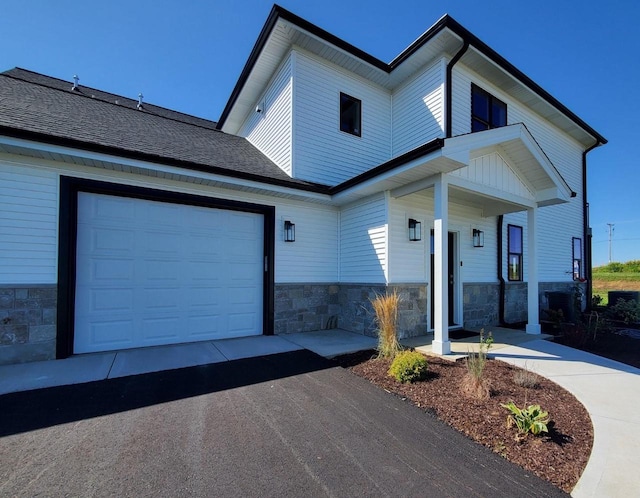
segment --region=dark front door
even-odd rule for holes
[[[455,270],[456,266],[455,261],[456,248],[455,247],[455,234],[452,232],[448,232],[448,253],[447,257],[448,291],[448,322],[449,326],[456,325],[455,320]],[[434,246],[434,231],[431,229],[430,246],[431,292],[431,317],[430,322],[432,330],[434,327],[434,311],[435,307],[434,298],[434,273],[435,269]]]

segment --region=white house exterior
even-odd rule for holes
[[[336,327],[368,334],[375,333],[368,299],[393,287],[404,297],[399,325],[404,336],[434,333],[434,351],[449,352],[448,328],[523,323],[530,334],[540,332],[539,311],[548,290],[566,289],[589,277],[590,247],[586,191],[586,153],[607,140],[449,16],[442,18],[388,65],[287,11],[275,5],[217,124],[153,106],[18,69],[0,74],[0,319],[0,364],[94,352],[260,334],[282,333]],[[286,241],[285,225],[295,224],[295,241]]]

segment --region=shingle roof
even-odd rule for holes
[[[244,138],[227,134],[215,129],[215,122],[144,103],[142,111],[135,108],[139,101],[81,86],[78,90],[72,90],[72,83],[22,69],[16,68],[0,74],[0,134],[26,138],[135,159],[148,160],[181,167],[309,190],[324,191],[322,186],[291,178],[274,163]]]

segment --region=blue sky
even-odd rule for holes
[[[282,6],[388,63],[446,12],[529,76],[608,139],[610,143],[589,153],[589,194],[595,265],[607,263],[609,247],[607,222],[615,224],[611,252],[615,262],[640,258],[640,175],[636,157],[640,140],[638,82],[640,67],[640,43],[637,28],[640,23],[640,4],[629,0],[597,2],[590,0],[480,1],[397,0],[393,2],[369,0],[280,0]],[[80,84],[135,98],[141,91],[148,102],[217,121],[273,4],[265,0],[137,0],[133,1],[3,0],[0,18],[0,71],[16,66],[71,81],[74,74],[80,76]]]

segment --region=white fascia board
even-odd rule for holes
[[[337,204],[341,204],[345,202],[350,202],[357,198],[364,197],[376,192],[388,190],[382,183],[390,181],[395,177],[421,166],[435,159],[443,157],[442,150],[440,149],[420,158],[411,161],[403,165],[381,174],[347,189],[332,196],[332,198]]]
[[[182,176],[214,182],[234,188],[247,188],[259,190],[267,194],[276,194],[296,197],[301,199],[329,204],[331,200],[331,195],[307,191],[290,187],[269,184],[253,180],[242,179],[229,176],[166,165],[158,163],[125,158],[117,156],[61,146],[47,144],[4,136],[0,136],[0,144],[27,150],[38,151],[78,159],[88,166],[97,167],[91,162],[119,165],[137,169],[163,173],[169,175]]]

